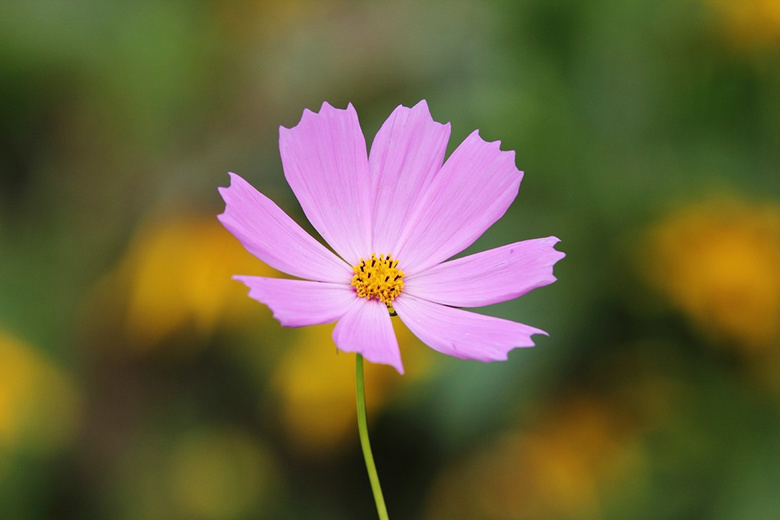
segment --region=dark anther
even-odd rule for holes
[[[389,280],[389,276],[386,276],[385,281],[386,282],[390,281]]]

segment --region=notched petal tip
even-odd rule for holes
[[[350,102],[346,109],[339,109],[334,107],[325,100],[321,105],[319,110],[316,112],[308,108],[304,108],[301,118],[297,124],[290,127],[289,128],[282,125],[279,126],[280,139],[290,131],[313,119],[320,117],[326,116],[330,113],[337,112],[345,112],[350,111],[355,112]]]
[[[232,275],[231,279],[241,283],[246,287],[247,291],[247,296],[263,304],[267,305],[267,303],[258,298],[257,292],[251,284],[252,279],[257,277],[246,275]],[[274,313],[274,317],[280,322],[276,316]],[[273,315],[273,308],[272,313]]]
[[[518,169],[516,165],[516,153],[514,149],[504,150],[501,149],[502,140],[497,140],[489,141],[485,139],[479,134],[480,130],[475,130],[464,140],[463,144],[470,141],[478,141],[491,152],[496,154],[498,160],[510,164],[522,180],[524,173],[524,171]]]
[[[235,187],[239,188],[243,188],[247,186],[251,186],[245,179],[238,174],[229,171],[227,173],[229,178],[229,182],[228,186],[217,188],[222,192],[228,190]]]
[[[549,247],[549,250],[545,253],[546,261],[549,271],[548,275],[542,285],[549,285],[557,281],[558,279],[554,274],[554,266],[567,255],[563,252],[554,248],[555,245],[561,241],[555,235],[538,240]],[[548,334],[542,331],[539,333]]]
[[[237,185],[242,183],[246,184],[246,181],[238,175],[232,172],[227,172],[229,177],[229,182],[228,186],[220,186],[217,188],[219,193],[226,205],[225,210],[216,216],[224,225],[228,207],[228,199],[230,196],[231,191],[235,189]]]
[[[484,138],[480,135],[480,130],[476,129],[465,139],[477,139],[489,147],[494,149],[498,152],[507,156],[511,156],[514,160],[515,150],[502,150],[501,147],[502,141],[498,139],[491,141]]]
[[[427,119],[431,122],[448,130],[450,130],[451,124],[450,122],[444,122],[444,123],[434,120],[428,104],[426,99],[422,99],[412,107],[408,109],[413,113],[417,113],[417,115],[427,116]],[[403,108],[408,108],[403,105],[399,105],[396,110]],[[449,138],[449,131],[447,134]]]
[[[422,112],[428,115],[432,121],[432,116],[430,112],[429,106],[426,100],[422,99],[408,110]],[[399,105],[398,109],[399,108],[407,108],[403,105]]]
[[[356,112],[351,102],[343,109],[335,107],[328,102],[327,101],[323,101],[318,112],[310,112],[314,115],[322,117],[341,112],[355,113]]]
[[[548,255],[548,258],[551,266],[555,265],[559,261],[565,257],[566,257],[566,253],[562,251],[555,249],[555,245],[556,245],[562,241],[555,236],[551,236],[544,239],[545,243],[550,246],[550,251]]]
[[[536,329],[536,332],[532,332],[531,335],[531,336],[538,335],[542,335],[548,337],[549,337],[549,333],[545,331],[540,329]],[[536,346],[534,342],[532,346]]]
[[[229,184],[226,186],[219,186],[218,191],[224,200],[227,193],[237,184],[243,181],[245,184],[246,182],[240,176],[232,172],[227,172],[229,177]]]
[[[292,131],[300,130],[313,124],[318,119],[334,117],[340,117],[340,113],[346,113],[347,116],[354,117],[357,121],[357,113],[352,103],[348,103],[346,108],[342,109],[334,107],[325,100],[317,112],[307,108],[303,110],[301,118],[297,124],[288,128],[282,125],[279,126],[280,142],[282,144],[286,141],[293,138]]]
[[[415,105],[410,109],[412,113],[417,113],[418,117],[422,117],[425,118],[437,126],[447,129],[447,137],[449,137],[449,130],[451,126],[450,122],[443,123],[434,120],[426,100],[423,99]]]
[[[411,121],[423,121],[427,124],[429,123],[436,127],[440,127],[447,130],[447,138],[449,138],[449,130],[451,126],[449,122],[443,123],[434,120],[426,100],[423,99],[410,108],[402,104],[401,104],[396,107],[388,118],[387,122],[394,120],[399,114],[404,112],[408,113],[406,117],[411,116]],[[410,124],[408,121],[406,124]]]
[[[240,176],[232,172],[227,172],[229,178],[229,182],[228,186],[221,186],[217,189],[221,192],[228,189],[233,185],[237,178],[240,179]]]
[[[356,113],[355,108],[350,101],[344,109],[335,107],[326,101],[323,101],[318,111],[314,111],[308,108],[303,109],[302,119],[314,117],[318,116],[321,117],[340,112],[345,112]]]

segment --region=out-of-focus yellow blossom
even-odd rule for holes
[[[314,19],[320,19],[329,12],[339,7],[339,1],[332,1],[308,2],[304,0],[290,0],[283,2],[268,0],[261,0],[252,2],[232,2],[228,1],[218,2],[214,5],[215,17],[229,32],[232,37],[246,39],[263,37],[267,38],[289,33],[291,27],[306,21]]]
[[[725,27],[729,38],[737,45],[745,47],[760,47],[780,44],[780,2],[776,0],[706,0],[719,14]]]
[[[641,266],[648,278],[673,304],[684,312],[709,336],[754,349],[776,346],[780,336],[780,207],[771,205],[754,205],[732,200],[719,200],[687,207],[670,215],[650,232],[640,259]]]
[[[172,436],[162,434],[152,437],[146,435],[138,437],[136,443],[123,449],[119,460],[112,461],[112,467],[117,473],[107,480],[116,490],[108,496],[114,501],[110,517],[125,520],[167,519],[172,520],[228,520],[258,517],[259,510],[266,512],[276,493],[284,491],[284,484],[272,453],[257,436],[229,426],[196,426]]]
[[[81,396],[76,384],[71,376],[30,346],[0,331],[0,453],[19,449],[29,453],[45,455],[65,446],[73,437],[79,425],[81,409]]]
[[[432,493],[426,518],[433,520],[459,518],[478,518],[483,520],[558,519],[595,519],[601,516],[604,500],[624,476],[642,474],[646,459],[637,440],[635,427],[603,403],[587,397],[576,397],[559,405],[535,429],[528,431],[511,431],[498,438],[494,443],[465,462],[445,472]]]
[[[231,430],[215,430],[189,433],[172,449],[168,477],[168,487],[172,502],[178,513],[176,517],[220,520],[225,519],[247,518],[258,506],[268,499],[273,488],[278,485],[278,473],[274,468],[269,453],[243,432]]]
[[[299,449],[311,455],[327,453],[343,441],[357,437],[355,374],[355,354],[337,352],[331,336],[334,325],[319,325],[294,330],[295,340],[277,366],[272,381],[272,386],[279,399],[283,424],[289,438]],[[364,363],[368,416],[371,421],[372,413],[380,409],[400,385],[409,385],[431,374],[435,353],[420,343],[398,319],[393,322],[403,351],[406,374],[402,378],[391,366]]]
[[[261,263],[244,249],[218,222],[214,216],[180,216],[166,220],[154,219],[140,228],[117,272],[120,287],[126,288],[127,307],[125,325],[134,345],[141,349],[152,348],[176,330],[190,325],[201,335],[206,336],[212,332],[219,321],[230,325],[258,318],[257,307],[246,295],[246,287],[230,278],[236,274],[274,275],[275,271]]]

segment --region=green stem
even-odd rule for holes
[[[368,433],[363,370],[363,357],[359,352],[356,356],[356,381],[357,409],[359,433],[362,449],[371,486],[380,520],[389,520],[381,488],[372,453],[369,440]]]

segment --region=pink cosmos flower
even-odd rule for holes
[[[504,360],[512,348],[533,346],[532,335],[547,333],[531,326],[466,311],[459,307],[478,307],[514,299],[538,287],[554,282],[553,265],[565,255],[554,249],[557,237],[527,240],[453,260],[448,259],[468,247],[505,213],[517,194],[523,174],[515,167],[513,151],[500,151],[498,142],[485,142],[475,131],[443,162],[451,126],[433,121],[425,100],[410,108],[399,106],[382,125],[367,155],[366,143],[352,104],[342,111],[324,103],[319,113],[305,110],[298,126],[280,129],[280,150],[285,176],[309,221],[333,250],[328,249],[301,228],[273,202],[233,172],[230,187],[219,189],[227,208],[217,218],[253,254],[268,265],[301,280],[243,276],[233,277],[249,286],[249,296],[269,306],[283,326],[296,327],[337,322],[332,335],[338,350],[360,353],[371,362],[391,365],[403,374],[400,351],[390,318],[395,313],[419,339],[435,350],[455,357],[485,361]]]

